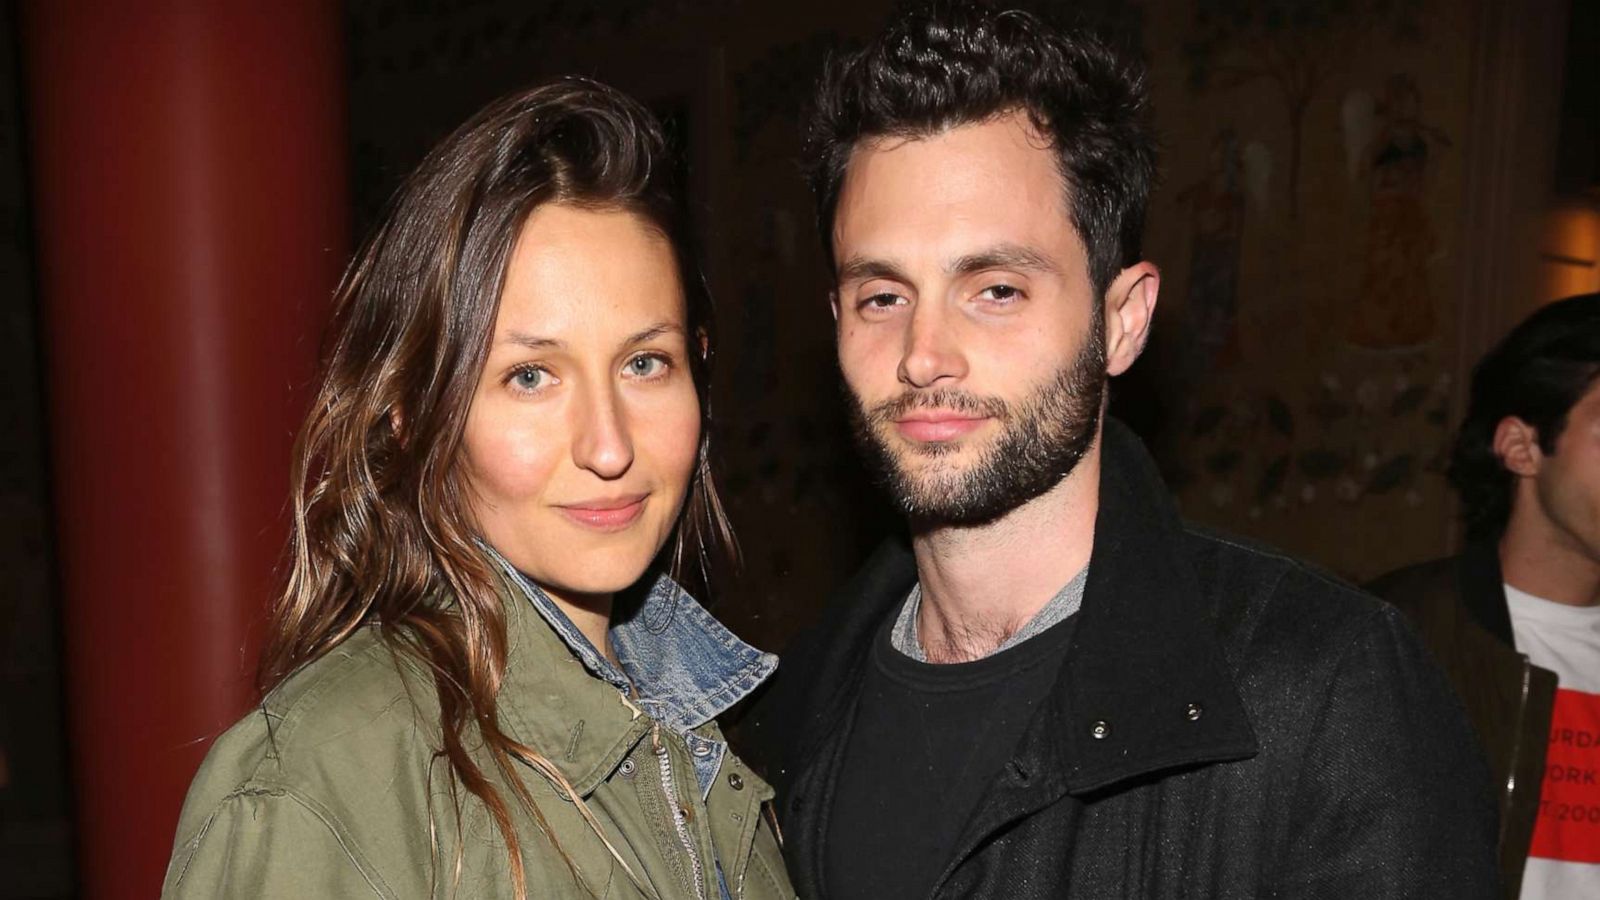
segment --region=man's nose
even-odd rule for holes
[[[942,306],[935,303],[918,303],[912,311],[905,337],[905,346],[897,374],[899,382],[915,388],[927,388],[946,380],[959,380],[967,374],[967,365],[955,326]]]

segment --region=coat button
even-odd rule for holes
[[[1108,737],[1111,730],[1110,723],[1104,720],[1097,720],[1091,724],[1090,731],[1091,737],[1097,740],[1102,740]]]
[[[1186,719],[1191,722],[1196,722],[1202,717],[1203,709],[1201,705],[1197,703],[1189,703],[1186,708]]]
[[[733,790],[738,791],[744,789],[744,782],[740,774],[736,773],[729,773],[727,780],[729,785]]]
[[[627,758],[621,762],[618,772],[625,778],[631,778],[635,773],[637,767],[635,761],[631,758]]]
[[[708,743],[696,743],[691,750],[692,754],[697,757],[707,757],[712,751],[712,746]]]

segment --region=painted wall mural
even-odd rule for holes
[[[1455,503],[1444,480],[1455,391],[1454,264],[1464,181],[1452,134],[1463,132],[1463,99],[1428,87],[1466,83],[1469,46],[1460,3],[1375,0],[1371,2],[1192,0],[1185,4],[1149,4],[1149,52],[1159,124],[1167,140],[1167,185],[1154,198],[1146,252],[1166,267],[1165,299],[1144,375],[1165,412],[1149,434],[1187,515],[1284,547],[1358,580],[1447,549]]]

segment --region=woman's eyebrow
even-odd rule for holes
[[[534,350],[542,350],[560,348],[565,346],[563,342],[557,339],[532,335],[516,331],[509,331],[501,340],[501,344],[512,344],[522,346]]]
[[[639,332],[630,337],[625,341],[625,345],[632,346],[637,345],[667,334],[683,334],[684,330],[681,326],[668,322],[661,322]]]
[[[565,342],[555,338],[539,336],[517,331],[509,331],[501,338],[500,343],[519,346],[534,350],[561,349],[567,347]],[[627,346],[634,346],[667,334],[683,334],[684,330],[682,326],[669,322],[661,322],[646,328],[628,337],[623,343]]]

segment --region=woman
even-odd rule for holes
[[[776,664],[725,630],[660,571],[696,564],[727,527],[707,471],[705,418],[709,359],[708,304],[683,260],[660,130],[643,107],[605,86],[573,78],[495,102],[432,152],[406,184],[340,287],[320,392],[297,449],[291,572],[263,655],[263,704],[216,741],[186,801],[164,891],[170,896],[486,896],[698,898],[793,897],[763,807],[772,792],[728,752],[713,718],[751,691]]]

